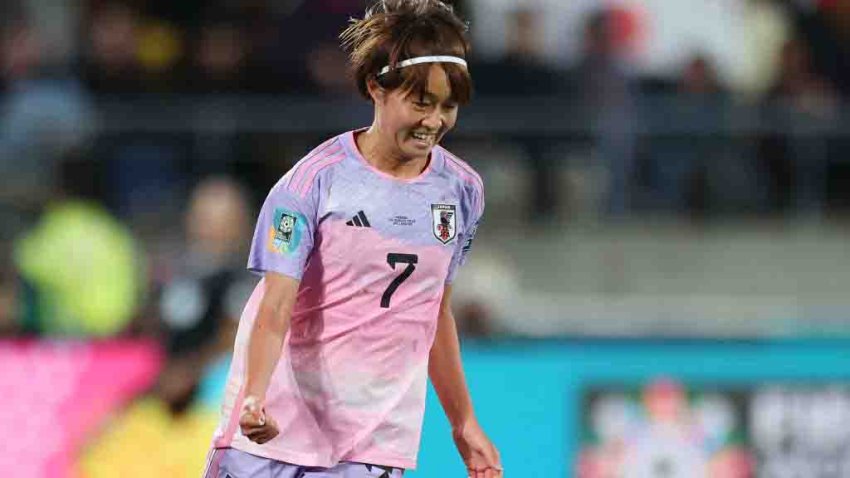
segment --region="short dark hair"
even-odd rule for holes
[[[382,0],[367,9],[363,19],[353,19],[340,36],[343,46],[349,53],[350,63],[358,89],[364,97],[369,98],[367,81],[374,78],[383,89],[392,90],[401,88],[404,92],[425,94],[431,64],[425,63],[396,69],[392,67],[405,59],[428,55],[448,55],[466,58],[471,48],[467,37],[468,25],[455,14],[452,7],[439,0]],[[452,90],[452,99],[461,104],[468,103],[472,95],[472,80],[466,67],[452,63],[442,63]],[[391,66],[390,71],[379,77],[378,73],[384,66]]]

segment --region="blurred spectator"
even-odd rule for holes
[[[535,96],[542,96],[553,93],[556,89],[558,76],[542,59],[542,40],[540,36],[539,18],[540,12],[530,8],[518,8],[507,12],[505,21],[507,28],[505,55],[494,60],[473,61],[471,68],[475,74],[476,84],[476,93],[485,96],[512,96],[516,97]]]
[[[53,0],[4,0],[8,2],[20,1],[24,4],[30,23],[36,32],[43,46],[42,54],[48,64],[68,65],[75,61],[79,52],[80,28],[80,15],[85,2],[57,2]]]
[[[240,19],[228,16],[223,12],[206,19],[200,27],[192,52],[190,80],[185,91],[192,95],[202,94],[204,99],[204,117],[214,122],[230,123],[233,113],[233,94],[243,92],[250,87],[247,67],[250,56],[250,47],[245,32],[246,25]],[[235,164],[245,155],[243,148],[249,143],[246,137],[231,129],[221,129],[214,132],[198,131],[192,137],[192,174],[198,176],[213,174],[232,174],[237,168]]]
[[[766,177],[770,211],[785,212],[794,206],[801,212],[818,212],[825,204],[827,181],[826,175],[830,156],[826,136],[814,133],[833,122],[838,106],[835,91],[831,84],[814,70],[806,43],[799,37],[788,41],[782,49],[775,82],[767,98],[774,133],[762,139],[760,146],[760,163]]]
[[[199,370],[232,346],[233,331],[241,314],[241,310],[257,281],[246,269],[247,249],[251,234],[251,216],[245,192],[233,181],[223,178],[214,178],[203,181],[193,191],[186,215],[184,244],[170,254],[167,267],[159,281],[158,308],[169,354],[178,357],[191,357]]]
[[[311,82],[314,94],[328,96],[345,96],[356,97],[357,93],[356,87],[347,65],[347,57],[336,41],[320,43],[311,47],[305,60],[307,73]]]
[[[95,6],[88,20],[87,49],[83,64],[85,80],[91,90],[110,101],[121,97],[116,94],[131,94],[151,90],[168,90],[170,81],[156,72],[165,65],[173,65],[177,54],[175,34],[166,23],[145,22],[139,11],[126,3],[110,2]],[[179,202],[181,188],[185,187],[184,161],[188,150],[185,139],[174,134],[160,135],[122,130],[117,133],[108,130],[98,135],[91,156],[102,165],[105,177],[104,199],[110,208],[136,226],[160,220],[151,218],[152,210],[159,208],[158,213],[173,213],[171,207]],[[151,204],[151,198],[157,198],[156,208]]]
[[[306,2],[295,2],[287,15],[280,18],[275,26],[276,36],[274,43],[261,52],[261,61],[267,64],[269,68],[262,72],[266,85],[271,91],[304,94],[348,94],[352,87],[347,79],[346,59],[339,46],[338,34],[350,18],[362,10],[363,2],[359,0],[325,1],[312,1]]]
[[[787,41],[782,49],[775,82],[769,93],[772,98],[779,98],[788,100],[794,109],[817,116],[822,116],[830,113],[835,106],[835,90],[831,82],[819,74],[814,70],[806,41],[801,37]]]
[[[170,93],[176,91],[183,79],[183,71],[179,66],[185,55],[183,32],[174,25],[161,19],[149,18],[144,18],[140,23],[138,30],[137,58],[142,76],[141,80],[145,92],[153,92]]]
[[[0,32],[0,70],[6,83],[7,94],[0,99],[0,177],[4,178],[0,194],[0,215],[11,228],[15,227],[15,220],[6,216],[12,209],[33,211],[47,200],[57,186],[57,164],[83,147],[88,137],[87,125],[91,125],[94,119],[90,100],[79,84],[58,65],[43,62],[43,46],[34,29],[24,20]]]
[[[698,54],[692,57],[686,64],[680,80],[680,90],[683,94],[701,97],[715,95],[721,93],[721,86],[715,70],[709,59],[703,55]]]
[[[720,167],[720,142],[706,134],[681,134],[653,139],[649,155],[649,181],[655,193],[654,205],[668,212],[688,212],[700,215],[708,206],[708,170]],[[675,87],[676,117],[670,120],[681,123],[695,125],[705,125],[722,124],[721,114],[726,104],[726,94],[721,85],[715,69],[708,57],[697,53],[685,65]]]
[[[48,335],[83,336],[112,336],[122,332],[135,314],[142,291],[141,277],[142,273],[141,254],[130,231],[98,204],[88,199],[90,191],[81,191],[92,186],[91,169],[85,169],[88,163],[71,162],[64,163],[62,195],[49,205],[37,224],[16,241],[14,249],[14,262],[23,284],[24,326],[25,331]]]
[[[815,8],[808,8],[803,5],[807,2],[789,2],[796,11],[798,31],[807,39],[807,47],[809,54],[810,68],[820,76],[827,78],[845,97],[850,96],[850,0],[828,0],[816,2]]]
[[[629,212],[632,208],[633,182],[636,173],[635,152],[636,132],[635,91],[636,87],[633,76],[626,62],[626,55],[630,40],[623,28],[622,17],[629,13],[616,9],[605,9],[595,13],[588,18],[584,31],[584,56],[572,72],[569,87],[579,94],[578,115],[588,120],[592,124],[599,157],[604,163],[609,175],[607,212],[616,217]]]
[[[167,18],[146,15],[130,3],[110,2],[94,7],[88,19],[87,51],[83,63],[87,83],[96,93],[172,92],[184,77],[181,62],[185,56],[185,46],[184,31]]]
[[[189,92],[194,93],[206,92],[215,93],[223,93],[239,91],[244,87],[244,64],[248,55],[248,48],[241,27],[232,20],[212,19],[200,27],[200,34],[194,51],[193,62],[195,78],[190,85]]]
[[[84,56],[84,67],[86,83],[94,91],[100,93],[128,93],[141,91],[142,87],[140,75],[141,73],[137,55],[139,44],[139,14],[128,6],[120,3],[109,3],[95,10],[89,19],[87,45],[87,50]]]
[[[544,97],[556,93],[559,77],[556,71],[543,61],[539,11],[529,8],[517,8],[506,13],[507,35],[505,56],[493,60],[473,61],[470,67],[475,76],[475,90],[477,95],[513,98]],[[522,136],[513,139],[522,149],[531,170],[531,185],[532,197],[529,209],[530,217],[536,220],[550,219],[555,210],[559,198],[553,145],[544,137]]]

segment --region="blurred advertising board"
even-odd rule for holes
[[[850,340],[837,339],[715,340],[539,340],[465,341],[462,345],[465,371],[479,421],[498,446],[507,475],[526,478],[581,477],[654,478],[748,476],[778,478],[850,477],[850,422]],[[434,392],[429,391],[418,470],[404,475],[419,478],[454,476],[463,466],[451,439],[451,431]],[[620,447],[652,465],[647,473],[639,473],[637,465],[620,473],[592,474],[601,453],[619,453],[610,444],[622,435]],[[709,463],[712,476],[702,465],[675,475],[676,463]]]
[[[586,389],[581,400],[582,417],[580,447],[575,474],[578,478],[629,477],[666,478],[691,477],[724,478],[773,477],[850,477],[850,388],[845,384],[757,383],[750,386],[696,385],[669,379],[658,379],[641,384],[595,385]]]

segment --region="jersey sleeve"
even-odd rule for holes
[[[275,272],[300,280],[303,274],[307,260],[313,247],[316,228],[317,208],[315,200],[309,196],[304,198],[287,189],[285,181],[281,181],[271,190],[264,203],[257,221],[248,262],[248,270],[260,275],[268,271]]]
[[[471,192],[465,196],[462,209],[465,213],[466,218],[463,223],[463,230],[459,232],[455,250],[449,266],[446,283],[452,283],[460,267],[465,264],[484,211],[484,196],[483,189],[471,188]]]

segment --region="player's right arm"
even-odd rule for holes
[[[264,276],[264,291],[250,335],[247,350],[245,396],[240,414],[240,425],[243,435],[255,442],[261,444],[270,440],[278,434],[278,427],[273,418],[266,415],[264,409],[265,397],[272,374],[280,358],[285,336],[288,330],[291,316],[299,285],[298,280],[288,276],[272,272],[266,272]]]
[[[255,231],[248,263],[248,269],[263,276],[262,295],[248,338],[245,361],[244,397],[240,412],[240,425],[243,435],[261,445],[278,435],[278,428],[273,417],[266,415],[264,408],[267,391],[282,353],[284,340],[289,328],[300,283],[307,261],[313,246],[318,188],[312,188],[312,194],[306,194],[309,189],[295,187],[292,180],[294,174],[291,170],[269,193],[260,212]],[[292,170],[296,173],[305,169],[296,167]],[[295,193],[303,189],[305,194]]]

